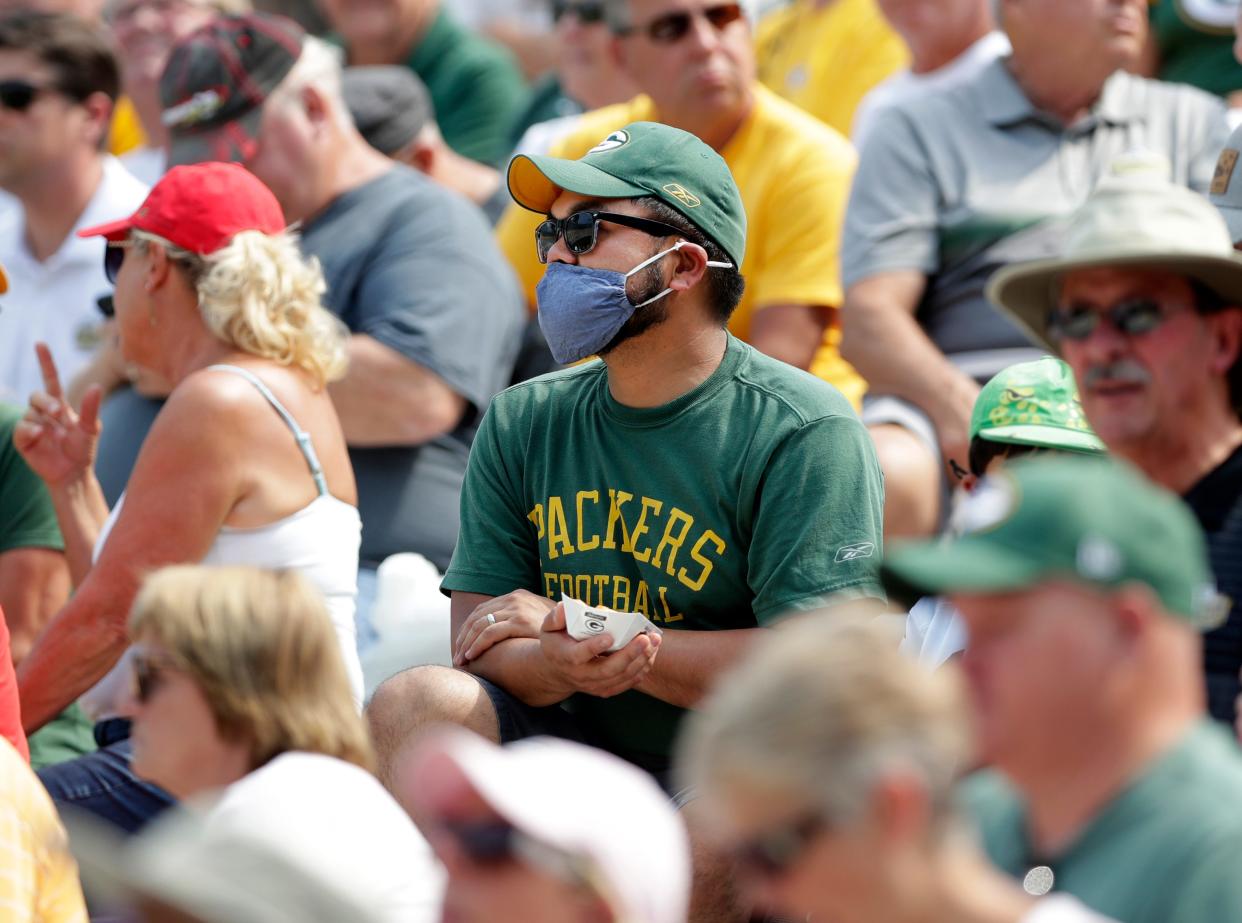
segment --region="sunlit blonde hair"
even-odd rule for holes
[[[773,630],[740,665],[722,677],[703,707],[688,718],[678,759],[683,783],[713,791],[741,790],[799,800],[822,813],[830,824],[847,824],[868,806],[874,785],[888,772],[911,773],[922,780],[928,795],[935,830],[951,816],[952,791],[959,773],[969,765],[971,748],[964,694],[955,669],[932,672],[899,651],[900,634],[875,613],[884,611],[880,604],[859,601],[790,619]]]
[[[171,260],[182,268],[197,294],[201,316],[213,334],[236,349],[306,371],[320,386],[344,376],[347,364],[345,345],[348,334],[344,324],[321,304],[326,286],[317,260],[304,258],[299,248],[297,235],[291,231],[271,235],[255,230],[241,231],[223,248],[205,256],[192,253],[156,235],[134,229],[130,237],[140,249],[156,243],[163,247]]]
[[[295,571],[267,571],[255,568],[184,565],[162,568],[146,578],[130,613],[129,632],[134,641],[155,642],[165,649],[203,692],[223,737],[250,742],[255,768],[284,752],[299,751],[330,755],[372,771],[373,755],[366,730],[356,708],[337,636],[320,593]]]

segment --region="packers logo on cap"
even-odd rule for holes
[[[676,198],[689,208],[693,208],[698,207],[702,201],[679,184],[675,183],[671,183],[663,186],[663,190]]]
[[[588,154],[602,153],[614,150],[623,146],[630,141],[630,136],[628,132],[624,130],[618,130],[611,133],[602,141],[588,151]]]

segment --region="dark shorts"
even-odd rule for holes
[[[536,736],[550,736],[572,741],[608,751],[648,772],[671,797],[675,792],[672,779],[671,760],[660,755],[622,751],[607,745],[587,727],[580,723],[573,714],[558,705],[541,707],[527,705],[487,679],[470,674],[485,690],[497,715],[501,743],[508,743]],[[679,794],[674,799],[680,807],[686,799]]]

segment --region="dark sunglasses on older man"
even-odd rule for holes
[[[605,17],[604,5],[602,0],[586,0],[586,2],[567,2],[567,0],[554,0],[552,7],[552,13],[553,21],[559,23],[566,15],[573,14],[582,25],[592,25],[602,22]]]
[[[541,263],[546,263],[551,249],[562,236],[569,251],[576,255],[582,255],[591,251],[597,243],[599,223],[606,222],[633,228],[655,237],[683,235],[683,231],[666,223],[627,215],[585,210],[573,213],[561,219],[550,217],[538,225],[535,232],[538,257]]]
[[[1081,305],[1073,305],[1052,311],[1048,323],[1049,336],[1053,341],[1070,340],[1084,340],[1091,336],[1105,318],[1115,329],[1128,336],[1138,336],[1151,332],[1163,323],[1169,315],[1156,300],[1144,297],[1124,299],[1107,310],[1100,311]]]
[[[721,31],[744,16],[744,12],[740,3],[727,3],[714,5],[705,9],[690,11],[677,11],[664,14],[653,19],[643,26],[624,29],[618,32],[622,35],[627,35],[637,31],[645,32],[648,38],[655,43],[670,44],[678,42],[687,35],[694,20],[700,17],[704,19],[717,31]]]

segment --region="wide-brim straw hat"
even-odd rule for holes
[[[1232,237],[1218,210],[1202,195],[1170,181],[1167,162],[1157,157],[1128,155],[1118,160],[1085,202],[1071,217],[1061,257],[1015,264],[998,271],[987,284],[987,298],[1009,313],[1037,339],[1055,349],[1048,336],[1048,318],[1057,298],[1059,282],[1071,271],[1095,268],[1128,268],[1176,273],[1197,280],[1231,304],[1242,305],[1242,256],[1233,249]]]

